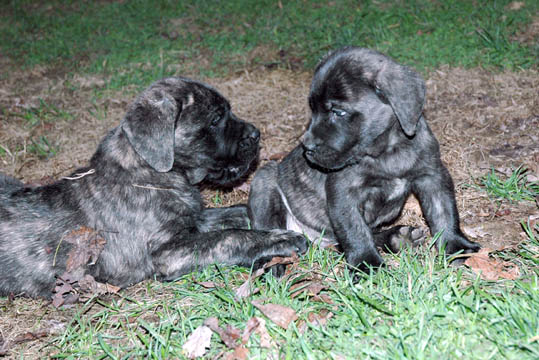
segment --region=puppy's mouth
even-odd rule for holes
[[[348,164],[348,159],[345,161],[340,161],[338,155],[329,153],[324,153],[317,151],[306,149],[304,151],[304,156],[310,165],[323,171],[337,171],[347,166]]]
[[[249,156],[244,162],[240,163],[236,163],[216,169],[210,172],[207,177],[207,180],[214,184],[224,186],[229,185],[233,185],[237,181],[243,178],[247,174],[258,157],[258,152],[255,152],[254,155]]]

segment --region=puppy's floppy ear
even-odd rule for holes
[[[178,106],[174,98],[163,89],[155,88],[150,88],[141,94],[141,96],[130,106],[121,126],[128,140],[138,154],[154,169],[159,172],[168,172],[172,167],[174,159],[174,148],[175,122],[179,111]]]
[[[387,99],[396,115],[403,130],[406,135],[411,136],[415,134],[417,123],[422,113],[425,97],[425,82],[419,74],[407,67],[396,63],[388,58],[382,62],[382,66],[375,78],[375,85],[383,94]]]

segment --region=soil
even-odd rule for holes
[[[493,169],[503,178],[513,168],[524,164],[529,170],[527,179],[537,181],[539,175],[539,73],[534,70],[495,73],[479,69],[448,68],[441,68],[426,75],[427,91],[425,115],[440,143],[443,160],[453,176],[463,229],[473,240],[491,248],[515,245],[525,239],[519,221],[539,218],[538,204],[530,201],[513,202],[490,199],[484,190],[476,186],[480,178]],[[138,89],[128,87],[119,92],[105,90],[106,79],[95,76],[82,75],[67,77],[62,69],[40,67],[22,71],[0,55],[0,66],[9,69],[0,80],[0,171],[32,184],[42,184],[70,173],[87,161],[108,129],[118,125],[129,102],[133,100]],[[228,97],[236,114],[258,126],[262,133],[261,164],[290,150],[297,144],[309,118],[307,99],[311,74],[283,69],[256,68],[224,78],[205,79]],[[59,333],[76,310],[56,310],[47,301],[18,298],[0,300],[0,345],[30,332],[35,332],[44,327],[58,326]],[[231,190],[203,190],[208,206],[223,206],[247,201],[248,184]],[[32,357],[54,352],[45,339],[13,345],[13,354],[20,351],[27,356]],[[417,200],[410,198],[398,222],[425,226]],[[41,156],[32,150],[32,141],[37,142],[44,135],[53,151]],[[51,106],[70,114],[64,118],[50,117]],[[132,296],[145,292],[142,285],[124,291]],[[29,112],[41,108],[41,114],[30,119]],[[50,105],[44,111],[43,103]]]

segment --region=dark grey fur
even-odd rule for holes
[[[305,232],[313,240],[318,240],[323,232],[322,244],[339,243],[349,264],[365,268],[365,265],[380,266],[383,261],[375,246],[387,246],[390,250],[397,251],[399,239],[417,240],[420,236],[410,227],[397,227],[381,232],[380,227],[394,221],[400,213],[409,194],[414,193],[418,198],[432,234],[443,231],[438,243],[449,255],[459,251],[470,252],[480,249],[477,244],[466,239],[460,229],[451,176],[441,162],[438,143],[422,115],[425,92],[424,82],[416,72],[375,51],[363,48],[347,47],[331,53],[317,66],[310,90],[309,103],[312,113],[310,124],[301,143],[279,163],[270,163],[257,172],[251,186],[249,202],[250,218],[255,229],[288,229]]]
[[[66,260],[71,245],[61,238],[82,225],[99,231],[107,242],[96,264],[89,266],[88,271],[96,280],[124,287],[150,277],[171,280],[195,269],[216,263],[259,266],[273,256],[288,256],[295,252],[303,252],[307,245],[303,236],[289,231],[250,231],[246,206],[204,210],[199,190],[195,185],[204,180],[219,184],[227,184],[243,176],[258,153],[259,132],[254,126],[235,117],[228,102],[214,89],[199,82],[175,77],[156,82],[147,89],[131,104],[121,125],[108,133],[91,159],[88,167],[78,170],[71,177],[43,187],[31,188],[10,177],[0,174],[0,295],[23,294],[30,296],[50,296],[56,277],[64,272]]]

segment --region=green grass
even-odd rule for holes
[[[518,281],[485,282],[465,268],[449,268],[444,258],[435,256],[427,250],[407,251],[399,255],[387,255],[399,268],[384,269],[353,282],[348,270],[343,269],[341,256],[333,252],[316,248],[310,249],[293,276],[278,280],[269,275],[256,280],[260,293],[239,301],[234,299],[234,291],[244,280],[239,276],[246,271],[232,267],[219,267],[188,275],[173,283],[148,282],[143,300],[125,297],[108,301],[98,300],[83,306],[64,334],[51,343],[58,349],[56,358],[149,358],[153,359],[182,358],[182,347],[189,335],[209,317],[218,317],[221,328],[231,324],[242,332],[248,319],[254,316],[265,318],[250,302],[254,299],[289,306],[297,312],[299,319],[284,330],[267,319],[266,326],[277,346],[269,350],[260,347],[258,335],[253,334],[247,344],[250,358],[263,360],[273,353],[274,358],[301,359],[353,358],[370,359],[536,359],[539,355],[539,319],[536,314],[539,303],[537,253],[539,243],[533,233],[539,234],[539,226],[533,230],[525,223],[532,236],[517,249],[496,255],[519,264],[522,276]],[[321,292],[333,300],[333,304],[316,301],[304,294],[291,299],[292,286],[314,274],[322,275],[321,281],[329,288]],[[325,327],[309,325],[301,335],[298,326],[311,312],[318,313],[324,310],[334,314]],[[207,356],[213,358],[223,351],[229,351],[214,333]],[[204,281],[214,282],[218,287],[209,289],[199,284]],[[98,311],[88,311],[93,307],[100,307]]]
[[[32,127],[43,124],[47,123],[51,123],[60,119],[72,119],[73,117],[68,111],[63,110],[52,104],[49,104],[42,99],[39,99],[39,105],[36,107],[31,107],[21,112],[7,112],[6,116],[13,116],[22,118],[26,121],[28,125]]]
[[[498,200],[506,199],[512,201],[521,201],[525,200],[530,201],[535,201],[535,199],[539,194],[539,182],[528,181],[527,176],[527,169],[521,166],[515,169],[514,169],[510,176],[507,176],[504,180],[499,176],[494,169],[483,177],[480,181],[482,188],[492,197]]]
[[[156,78],[188,70],[210,75],[220,74],[267,62],[279,63],[285,67],[291,61],[311,69],[323,53],[344,45],[357,45],[375,48],[422,70],[445,64],[469,67],[478,66],[514,69],[537,67],[538,44],[521,44],[509,39],[530,21],[539,8],[537,1],[528,0],[520,10],[506,10],[509,1],[473,1],[461,0],[439,1],[358,1],[353,0],[323,1],[282,1],[282,10],[274,0],[244,0],[228,1],[204,0],[195,2],[170,0],[109,2],[51,1],[42,5],[36,1],[2,1],[0,10],[0,50],[29,67],[38,64],[57,64],[63,68],[110,75],[109,87],[120,87],[127,84],[145,84]],[[259,47],[269,48],[269,57],[249,58],[250,52]],[[284,51],[280,57],[278,49]]]

